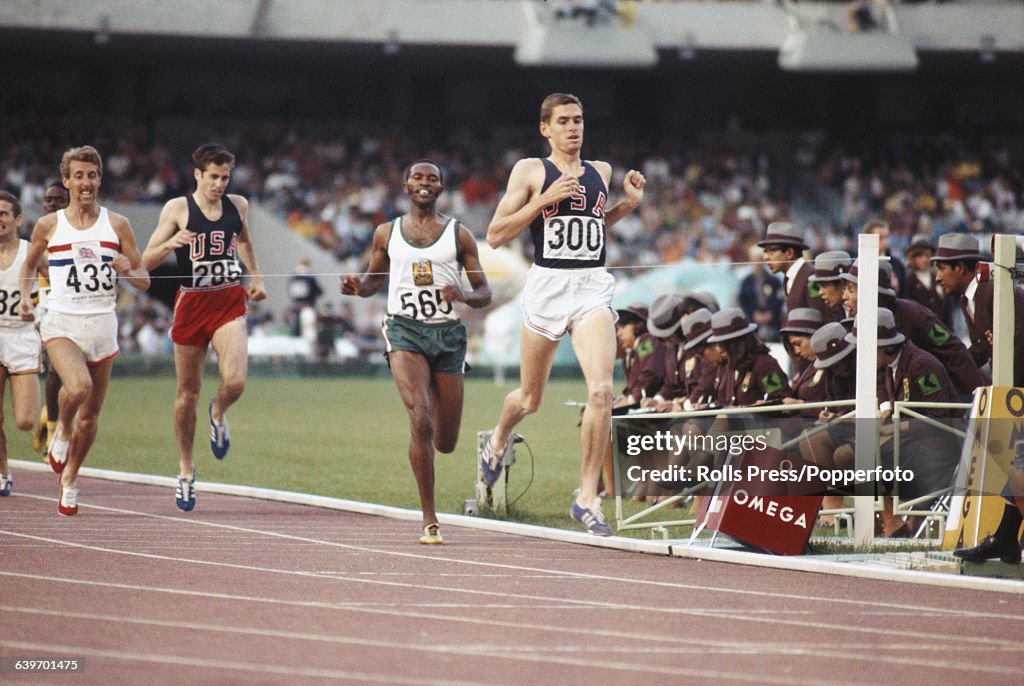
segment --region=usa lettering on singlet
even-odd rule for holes
[[[101,207],[97,221],[87,229],[77,229],[68,222],[63,209],[57,212],[57,225],[47,247],[50,285],[47,307],[51,311],[72,314],[100,314],[114,311],[116,302],[116,274],[111,263],[120,251],[120,241],[110,222],[107,209]]]
[[[557,204],[546,207],[530,225],[531,236],[534,247],[534,261],[538,266],[559,269],[578,269],[604,266],[606,253],[605,205],[607,201],[607,188],[601,176],[589,162],[583,161],[584,172],[579,178],[579,192]],[[542,159],[545,170],[545,179],[542,189],[542,193],[563,174],[549,159]]]
[[[221,197],[222,216],[214,221],[207,218],[200,209],[191,195],[187,195],[188,215],[187,230],[196,234],[190,244],[174,249],[183,290],[214,290],[239,284],[242,271],[237,252],[237,238],[243,227],[242,219],[234,203],[227,197]]]
[[[459,315],[452,303],[441,298],[442,288],[447,285],[461,285],[461,256],[458,244],[458,221],[453,218],[449,220],[435,241],[429,246],[414,246],[407,241],[402,230],[402,218],[398,217],[392,223],[387,249],[390,260],[390,272],[388,298],[388,314],[430,323],[434,323],[458,319]]]
[[[20,290],[20,271],[24,263],[30,243],[19,238],[16,257],[12,263],[6,270],[0,269],[0,328],[21,328],[34,326],[33,321],[26,321],[21,319],[18,311],[21,299]],[[30,293],[34,301],[38,298],[38,284],[34,279]]]

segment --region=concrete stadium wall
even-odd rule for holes
[[[308,0],[299,3],[282,0],[224,0],[214,3],[203,0],[87,0],[71,3],[64,0],[7,0],[0,4],[0,26],[44,30],[93,31],[309,41],[339,41],[355,43],[384,43],[396,37],[400,43],[509,47],[515,45],[527,29],[529,0]],[[637,20],[657,48],[670,49],[681,48],[774,50],[780,47],[789,27],[784,9],[773,2],[704,2],[697,0],[639,3]],[[994,0],[987,2],[958,2],[893,5],[902,34],[911,39],[916,49],[940,51],[977,51],[984,37],[990,36],[997,51],[1024,52],[1024,3]],[[811,22],[845,26],[845,2],[799,2],[798,13]]]

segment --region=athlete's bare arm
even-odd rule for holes
[[[246,293],[249,299],[255,302],[266,298],[266,293],[263,276],[259,265],[252,239],[248,219],[248,202],[244,197],[237,195],[227,195],[228,199],[235,204],[242,221],[242,227],[237,239],[237,246],[239,257],[250,274],[250,278]]]
[[[631,170],[626,173],[623,182],[623,190],[626,197],[605,212],[605,226],[610,227],[637,208],[642,202],[646,182],[645,178],[639,171]],[[605,181],[605,185],[610,187],[611,171],[610,165],[605,162],[596,161],[592,163]]]
[[[366,272],[362,277],[358,277],[350,275],[341,277],[341,293],[344,295],[368,297],[377,293],[383,285],[390,266],[390,259],[387,252],[387,245],[390,235],[391,223],[385,223],[380,225],[375,229],[372,244],[370,261]]]
[[[187,201],[185,197],[178,197],[169,201],[164,205],[159,218],[157,227],[152,235],[142,256],[145,268],[150,271],[155,270],[175,249],[190,244],[196,234],[183,228],[187,225]]]
[[[134,288],[144,291],[148,290],[150,283],[149,274],[143,263],[142,256],[139,251],[135,235],[128,219],[121,215],[111,212],[109,216],[111,225],[118,237],[120,245],[120,253],[112,260],[112,266],[117,274],[126,279]]]
[[[480,262],[476,242],[470,231],[460,224],[458,228],[458,240],[463,259],[463,263],[472,291],[467,294],[459,285],[445,285],[441,291],[441,297],[448,302],[464,302],[468,307],[479,308],[485,307],[491,303],[492,295]]]
[[[22,320],[30,321],[34,319],[31,295],[31,288],[41,268],[40,263],[57,224],[57,216],[54,212],[46,215],[38,220],[33,230],[25,260],[20,270],[19,279],[20,294],[19,315]]]
[[[556,204],[569,197],[578,190],[579,183],[576,177],[564,174],[553,183],[544,192],[540,193],[545,177],[544,166],[541,160],[536,158],[518,160],[512,170],[506,192],[499,203],[494,216],[487,230],[487,243],[495,249],[515,239],[545,207]]]

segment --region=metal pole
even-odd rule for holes
[[[995,235],[994,240],[994,266],[991,272],[994,305],[992,341],[993,348],[992,359],[992,386],[1013,387],[1013,344],[1015,327],[1014,286],[1009,271],[1014,267],[1016,260],[1016,252],[1015,237],[1011,235]]]
[[[874,234],[860,234],[858,240],[858,294],[856,322],[857,332],[857,345],[856,356],[857,370],[856,379],[855,466],[857,470],[869,470],[874,468],[878,441],[878,409],[876,375],[877,361],[878,281],[879,237]],[[872,542],[874,534],[874,483],[858,485],[854,499],[854,546],[865,547]]]

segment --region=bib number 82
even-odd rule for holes
[[[422,321],[432,319],[439,314],[448,316],[453,310],[452,304],[442,298],[440,289],[423,289],[416,291],[406,291],[400,294],[401,310],[411,318]]]

